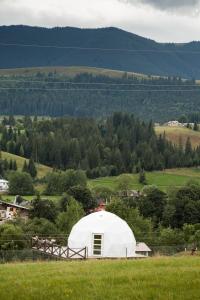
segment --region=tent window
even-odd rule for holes
[[[93,237],[93,255],[97,256],[101,256],[102,254],[102,235],[100,234],[94,234]]]

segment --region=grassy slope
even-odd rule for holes
[[[16,160],[19,171],[20,170],[22,169],[24,164],[25,158],[18,156],[7,152],[3,152],[2,150],[1,154],[3,159],[7,159],[8,160],[13,159],[11,160]],[[47,173],[52,171],[52,168],[49,167],[44,165],[38,164],[37,163],[38,178],[40,178],[44,177]]]
[[[183,145],[184,145],[188,137],[190,137],[191,142],[194,148],[195,147],[199,145],[200,145],[200,132],[197,132],[186,128],[178,127],[159,126],[155,128],[157,134],[162,134],[165,132],[167,138],[175,144],[178,144],[181,136]]]
[[[148,185],[152,185],[152,184],[156,185],[163,190],[166,191],[171,187],[178,187],[182,186],[188,182],[189,180],[194,179],[200,183],[200,169],[187,168],[189,169],[183,168],[185,169],[174,169],[168,170],[161,172],[147,172],[146,175]],[[117,181],[118,177],[105,177],[89,181],[89,186],[92,188],[101,186],[104,187],[108,187],[114,190],[115,189],[117,188]],[[138,174],[133,174],[132,177],[132,188],[135,189],[141,189],[142,187],[143,186],[138,183]]]
[[[74,300],[100,300],[104,299],[111,300],[117,299],[132,300],[200,300],[200,260],[196,257],[183,257],[181,258],[159,258],[143,260],[135,260],[127,261],[123,260],[107,261],[65,262],[36,263],[10,264],[2,265],[0,269],[0,290],[1,300],[36,300],[41,300],[45,299],[52,300],[56,299],[63,300],[69,299]]]
[[[72,77],[73,77],[78,74],[83,73],[91,73],[95,75],[103,75],[113,77],[120,77],[120,78],[124,75],[123,71],[114,70],[99,68],[82,66],[78,67],[73,66],[69,67],[58,67],[55,66],[51,67],[45,67],[27,68],[7,69],[0,69],[0,76],[3,75],[21,75],[26,76],[35,74],[39,72],[45,73],[54,72]],[[132,75],[138,77],[146,78],[150,78],[146,75],[132,72],[127,72],[128,75]],[[157,78],[159,76],[152,76],[153,78]]]

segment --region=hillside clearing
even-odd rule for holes
[[[184,146],[188,137],[189,137],[191,141],[192,146],[195,147],[199,146],[200,144],[200,132],[196,131],[183,127],[174,127],[162,126],[159,126],[155,127],[156,132],[159,136],[159,134],[164,134],[165,131],[166,137],[166,138],[172,142],[173,143],[178,145],[181,138],[182,141],[182,143]]]
[[[131,300],[135,299],[146,300],[192,300],[199,300],[200,296],[200,262],[199,258],[185,257],[179,258],[159,258],[143,260],[128,260],[72,262],[29,263],[17,264],[10,264],[2,265],[0,269],[0,288],[1,300],[9,300],[13,299],[18,300],[41,300],[45,299],[52,300],[57,299],[61,300],[72,299],[81,300],[122,299]]]
[[[27,162],[28,160],[22,157],[6,152],[1,151],[2,160],[3,159],[12,160],[16,160],[17,166],[19,170],[22,170],[24,163],[25,159]],[[48,173],[52,171],[52,168],[49,167],[41,164],[37,164],[36,167],[38,172],[37,177],[40,178],[44,177]]]

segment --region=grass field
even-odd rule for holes
[[[81,73],[91,73],[95,75],[103,75],[107,76],[120,78],[124,75],[124,71],[113,70],[109,69],[91,67],[83,66],[74,66],[64,67],[58,66],[54,66],[52,67],[39,67],[27,68],[7,69],[0,69],[0,76],[3,75],[8,75],[6,76],[13,75],[20,75],[25,76],[37,74],[39,72],[44,73],[55,72],[58,74],[66,75],[70,77],[73,77]],[[126,72],[128,76],[129,75],[148,79],[150,77],[149,76],[142,74],[131,72]],[[158,76],[152,76],[152,78],[158,78]]]
[[[165,131],[166,137],[167,139],[171,141],[175,144],[178,144],[181,137],[183,145],[185,145],[185,142],[189,136],[193,147],[196,147],[200,145],[200,132],[194,131],[190,129],[181,127],[176,127],[160,126],[156,126],[155,129],[157,134],[163,134]]]
[[[10,159],[15,160],[16,160],[19,171],[20,170],[22,169],[24,164],[25,158],[19,156],[6,152],[1,151],[1,155],[3,159],[7,159],[9,161]],[[52,168],[49,167],[41,164],[37,164],[36,167],[38,172],[37,177],[40,178],[44,177],[46,174],[52,171]]]
[[[147,183],[149,185],[154,185],[158,186],[162,190],[166,191],[171,187],[179,187],[184,185],[189,181],[194,179],[200,183],[200,169],[186,168],[182,168],[184,169],[174,169],[166,170],[162,172],[148,172],[146,173]],[[103,178],[99,178],[94,180],[90,180],[88,184],[90,188],[93,188],[101,186],[110,188],[114,190],[117,188],[118,182],[118,177],[105,177]],[[138,183],[138,174],[132,174],[132,189],[140,189],[144,186]]]
[[[46,299],[51,300],[64,300],[68,299],[73,300],[170,300],[200,300],[200,258],[196,257],[182,257],[180,258],[157,258],[142,260],[132,260],[96,261],[74,262],[56,262],[12,264],[1,265],[0,270],[0,300],[42,300]]]

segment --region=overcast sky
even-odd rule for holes
[[[184,42],[194,40],[200,40],[200,0],[0,0],[0,25],[21,24],[43,26],[49,27],[58,26],[71,26],[93,28],[111,26],[119,27],[137,34],[154,39],[158,41],[167,42],[171,41]]]

